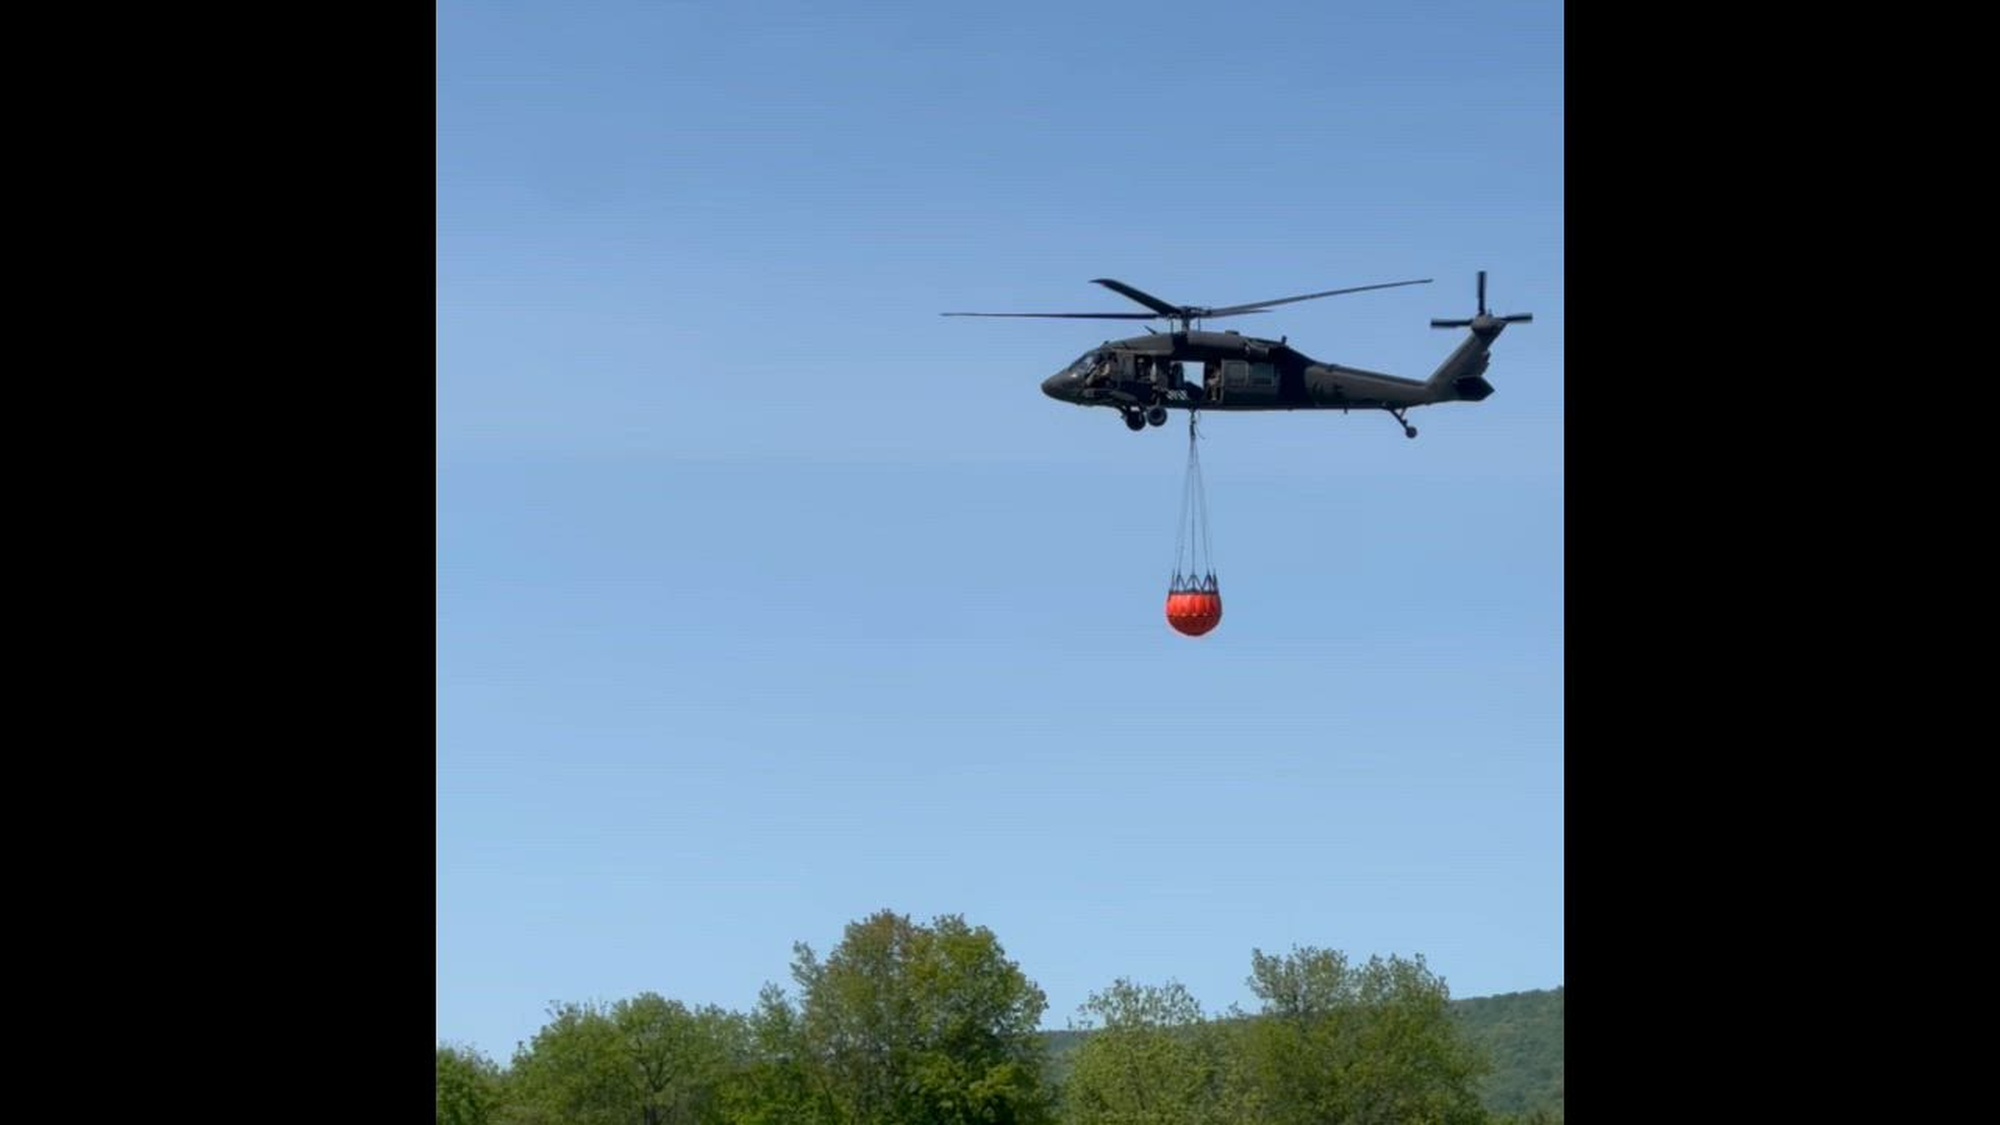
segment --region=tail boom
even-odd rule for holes
[[[1426,382],[1426,386],[1438,401],[1481,401],[1493,394],[1494,388],[1482,377],[1490,362],[1489,347],[1505,326],[1497,323],[1488,328],[1475,328],[1465,341],[1449,355]]]

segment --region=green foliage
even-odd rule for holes
[[[1071,1125],[1214,1125],[1241,1120],[1244,1087],[1233,1040],[1224,1026],[1205,1021],[1199,1003],[1178,982],[1146,987],[1121,978],[1105,991],[1091,994],[1079,1013],[1101,1028],[1077,1047],[1064,1088],[1064,1120]]]
[[[1562,989],[1454,1002],[1420,957],[1351,963],[1339,952],[1308,948],[1280,957],[1253,950],[1250,983],[1262,1011],[1213,1017],[1176,981],[1155,987],[1119,979],[1081,1005],[1081,1026],[1050,1034],[1036,1030],[1047,1001],[987,930],[946,915],[925,926],[885,910],[848,926],[839,945],[823,960],[804,944],[794,946],[795,995],[768,984],[748,1015],[687,1006],[650,992],[609,1006],[562,1004],[506,1071],[472,1050],[440,1045],[437,1060],[438,1125],[1055,1125],[1323,1125],[1562,1125]]]
[[[991,931],[968,926],[960,916],[941,916],[930,926],[917,925],[904,916],[884,911],[847,927],[842,943],[822,963],[806,945],[796,945],[793,973],[803,997],[794,1024],[818,1119],[846,1125],[1034,1125],[1050,1118],[1036,1028],[1046,1002],[1043,993],[1009,960]]]
[[[739,1018],[715,1008],[696,1010],[649,992],[606,1008],[593,1005],[562,1005],[552,1009],[552,1020],[515,1057],[507,1125],[703,1125],[723,1122],[724,1090],[747,1051],[747,1035]]]
[[[1560,987],[1552,990],[1540,990],[1455,1001],[1452,1008],[1468,1040],[1483,1050],[1491,1059],[1495,1069],[1482,1086],[1482,1101],[1494,1113],[1517,1115],[1551,1112],[1559,1123],[1563,1109],[1564,1043],[1564,990]]]
[[[647,1125],[676,1125],[722,1121],[723,1093],[748,1053],[748,1033],[741,1018],[716,1007],[692,1009],[649,993],[614,1010],[614,1016],[640,1078]]]
[[[758,1006],[745,1021],[749,1054],[724,1092],[725,1119],[733,1125],[805,1125],[830,1120],[816,1091],[817,1078],[805,1057],[805,1046],[799,1014],[776,985],[767,985],[760,993]]]
[[[1375,958],[1356,968],[1339,952],[1308,948],[1280,958],[1254,951],[1250,987],[1263,1004],[1263,1017],[1245,1025],[1243,1042],[1259,1096],[1259,1119],[1275,1125],[1297,1125],[1333,1121],[1370,1125],[1477,1125],[1487,1119],[1477,1093],[1485,1062],[1463,1037],[1450,1014],[1448,991],[1420,959]]]
[[[474,1049],[440,1045],[437,1050],[436,1089],[436,1109],[438,1125],[487,1125],[496,1120],[503,1094],[503,1075],[498,1065]]]
[[[1449,1008],[1467,1044],[1488,1058],[1494,1068],[1480,1085],[1481,1103],[1498,1125],[1561,1125],[1563,1118],[1563,988],[1449,1001]],[[1075,1066],[1088,1044],[1106,1033],[1101,1029],[1073,1025],[1070,1029],[1042,1032],[1051,1082],[1063,1088],[1073,1112],[1076,1104]],[[1256,1020],[1251,1017],[1237,1020],[1211,1020],[1207,1026],[1217,1036],[1244,1032],[1244,1026]],[[1236,1120],[1253,1121],[1260,1119],[1246,1109]]]
[[[1538,1108],[1525,1113],[1504,1115],[1494,1118],[1494,1125],[1563,1125],[1564,1118],[1561,1109]]]

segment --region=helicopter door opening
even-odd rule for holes
[[[1225,360],[1220,363],[1220,398],[1232,395],[1258,398],[1274,396],[1278,388],[1278,376],[1276,366],[1271,363],[1253,363],[1243,360]],[[1208,377],[1212,391],[1216,386],[1217,378],[1211,373]]]
[[[1184,369],[1182,364],[1169,358],[1142,355],[1136,357],[1135,366],[1136,380],[1169,392],[1183,389],[1182,385]]]

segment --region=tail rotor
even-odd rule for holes
[[[1486,294],[1487,271],[1479,270],[1477,276],[1477,313],[1473,319],[1431,319],[1431,326],[1435,328],[1469,328],[1475,331],[1494,328],[1503,324],[1532,322],[1532,314],[1523,313],[1493,316],[1487,307]]]

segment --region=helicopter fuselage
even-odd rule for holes
[[[1210,411],[1257,411],[1311,409],[1400,409],[1444,401],[1478,401],[1493,392],[1479,374],[1486,364],[1483,345],[1475,362],[1459,363],[1448,379],[1417,380],[1314,360],[1281,340],[1275,341],[1228,332],[1187,331],[1157,334],[1105,342],[1042,383],[1043,392],[1061,402],[1133,410],[1153,406]],[[1189,366],[1200,364],[1199,378],[1190,378]]]

